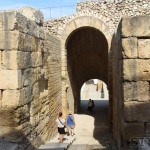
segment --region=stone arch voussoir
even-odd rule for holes
[[[70,34],[75,30],[82,27],[92,27],[97,29],[103,33],[107,40],[108,44],[108,52],[110,48],[112,35],[110,34],[108,26],[99,19],[95,17],[91,16],[81,16],[79,17],[78,17],[74,19],[66,25],[66,27],[62,33],[61,37],[62,45],[62,49],[65,49],[66,48],[65,45],[67,39]]]

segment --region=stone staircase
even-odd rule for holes
[[[58,136],[53,139],[45,143],[45,145],[41,145],[38,149],[39,150],[67,150],[72,143],[73,143],[76,138],[75,136],[65,136],[64,138],[64,142],[62,143],[58,143]]]

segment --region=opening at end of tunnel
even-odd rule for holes
[[[103,119],[102,122],[106,124],[108,123],[108,118],[109,100],[109,96],[107,88],[107,85],[102,81],[98,79],[91,79],[87,81],[82,85],[80,93],[80,105],[79,114],[84,114],[93,115],[95,118],[98,114],[99,115],[99,119]]]

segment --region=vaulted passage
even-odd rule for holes
[[[75,112],[78,112],[80,107],[80,90],[84,82],[85,82],[90,79],[97,79],[95,78],[102,80],[107,84],[108,80],[108,44],[106,39],[103,33],[97,29],[96,29],[92,27],[81,27],[72,32],[69,36],[66,42],[67,56],[67,65],[68,73],[70,81],[72,88],[74,99],[74,104]]]

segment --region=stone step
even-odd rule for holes
[[[68,148],[73,142],[76,138],[75,136],[65,136],[64,139],[63,143],[58,143],[58,137],[56,137],[49,141],[44,144],[46,145],[42,145],[37,149],[40,150],[64,150],[68,149]]]

